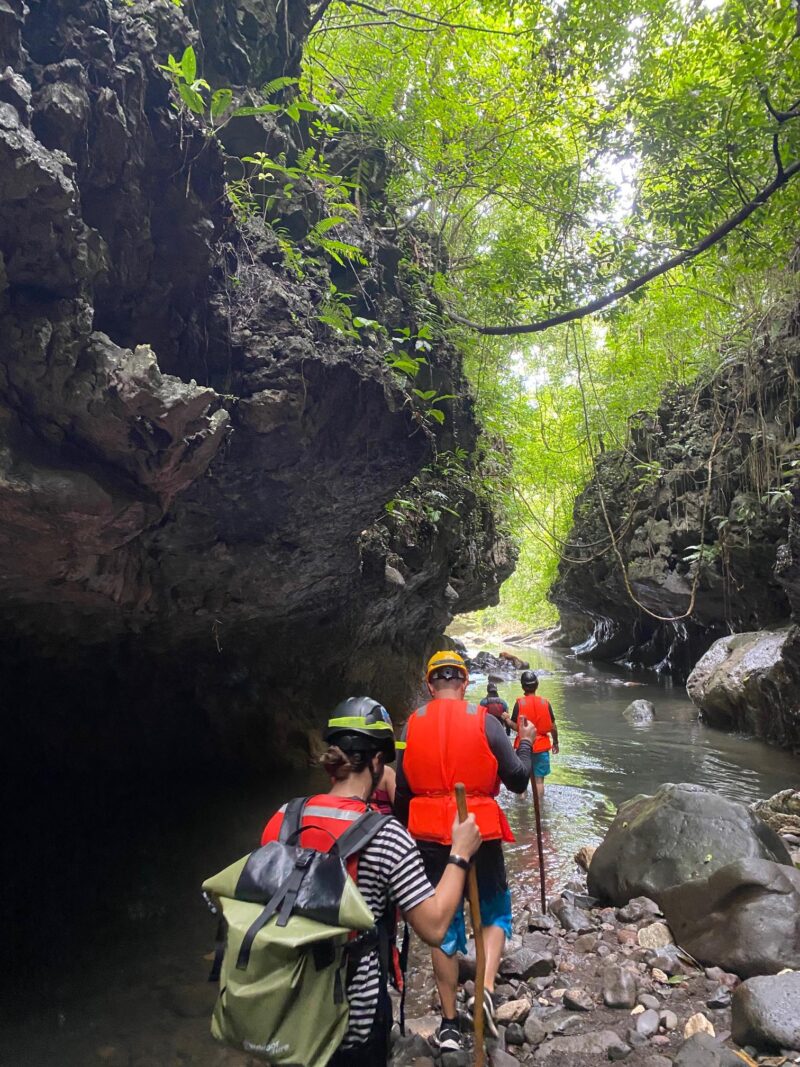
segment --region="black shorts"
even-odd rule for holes
[[[475,857],[475,866],[480,898],[490,899],[507,890],[508,885],[501,840],[490,840],[482,843]],[[438,884],[446,867],[451,850],[451,846],[425,841],[417,841],[421,853],[427,877],[434,886]]]

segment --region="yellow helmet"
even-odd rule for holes
[[[438,651],[432,655],[427,664],[426,671],[426,679],[430,679],[433,672],[441,668],[449,667],[454,668],[462,673],[466,679],[470,676],[464,659],[457,652],[451,651]]]

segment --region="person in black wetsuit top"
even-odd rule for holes
[[[508,715],[508,705],[499,695],[496,683],[489,682],[487,685],[487,695],[480,702],[481,706],[486,707],[488,712],[498,719],[502,721],[504,715]]]

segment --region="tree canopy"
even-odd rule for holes
[[[791,0],[576,0],[324,0],[315,7],[305,75],[309,91],[385,144],[391,163],[391,202],[397,227],[425,227],[441,250],[443,267],[433,280],[452,316],[489,433],[503,434],[513,453],[513,478],[502,489],[515,532],[524,545],[519,571],[503,591],[506,612],[530,621],[546,614],[545,594],[560,550],[567,554],[571,505],[598,448],[624,444],[627,416],[653,402],[666,382],[691,380],[777,291],[796,238],[800,161],[800,15]],[[634,294],[589,317],[531,336],[515,336],[516,327],[541,324],[632,286]],[[507,336],[482,336],[462,322],[492,329],[512,328]],[[659,276],[647,286],[634,285],[650,272]],[[706,242],[709,249],[696,257],[685,254]],[[672,260],[674,269],[658,275],[658,267]]]

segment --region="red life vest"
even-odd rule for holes
[[[499,719],[500,719],[507,709],[505,708],[504,703],[499,697],[491,699],[487,699],[485,704],[483,704],[488,713]]]
[[[328,852],[334,841],[339,839],[367,809],[366,803],[359,799],[319,794],[309,798],[302,815],[301,825],[309,828],[303,830],[298,843],[321,852]],[[283,805],[267,823],[262,833],[261,846],[278,839],[287,805]],[[348,872],[355,881],[356,879],[358,856],[354,855],[347,860]]]
[[[362,800],[321,794],[308,797],[301,819],[301,826],[306,827],[299,836],[301,846],[328,853],[334,841],[339,839],[364,813],[369,806]],[[376,916],[377,923],[384,924],[388,941],[390,976],[397,991],[403,992],[405,965],[396,946],[397,910],[390,907],[383,916]],[[267,823],[262,833],[261,846],[278,839],[287,805],[283,805]],[[347,859],[347,871],[357,884],[358,853]]]
[[[534,753],[544,752],[552,749],[552,741],[548,733],[552,728],[552,719],[548,703],[545,699],[533,694],[527,694],[518,698],[518,719],[523,716],[536,727],[537,735],[532,747]],[[519,747],[520,741],[518,732],[514,742],[515,749]]]
[[[513,836],[505,816],[494,798],[498,785],[498,765],[486,737],[486,708],[461,700],[435,699],[411,715],[407,728],[403,770],[412,798],[410,803],[408,830],[415,839],[451,844],[451,827],[457,813],[453,787],[458,781],[466,786],[468,810],[474,814],[483,839],[513,841]]]

